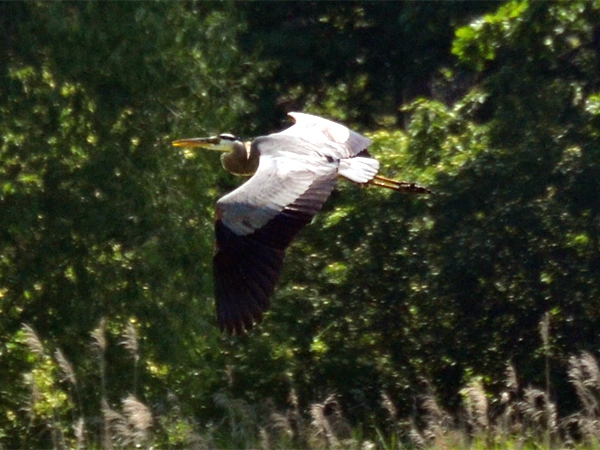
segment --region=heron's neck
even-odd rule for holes
[[[224,169],[233,174],[243,176],[249,176],[254,174],[258,168],[259,156],[256,151],[252,150],[250,142],[241,143],[241,142],[235,144],[232,151],[221,155],[221,162]]]

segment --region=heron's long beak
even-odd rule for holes
[[[197,138],[180,139],[173,142],[172,145],[178,147],[197,147],[206,149],[210,150],[223,151],[227,152],[232,150],[233,146],[233,142],[228,141],[221,139],[218,135],[213,137]]]

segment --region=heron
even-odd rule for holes
[[[361,185],[373,185],[407,193],[431,193],[428,189],[414,183],[400,182],[378,175],[380,163],[367,152],[371,140],[339,123],[306,113],[292,112],[288,114],[296,122],[285,130],[246,141],[231,134],[222,134],[210,137],[182,139],[172,142],[176,147],[197,147],[225,152],[220,156],[223,168],[232,174],[251,177],[244,184],[218,200],[215,209],[215,223],[216,245],[213,260],[214,288],[218,323],[222,332],[226,330],[228,334],[242,334],[261,322],[264,314],[270,307],[270,298],[279,279],[286,249],[294,238],[312,219],[321,208],[335,187],[339,176]]]

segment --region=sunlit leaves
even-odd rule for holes
[[[213,248],[212,205],[220,190],[214,170],[219,160],[187,160],[169,145],[172,139],[230,126],[251,109],[247,95],[265,67],[240,54],[236,38],[244,26],[231,8],[188,4],[107,4],[32,3],[5,7],[3,11],[21,18],[10,26],[19,39],[5,39],[4,79],[0,107],[3,120],[0,126],[0,292],[1,328],[7,332],[26,319],[67,347],[77,366],[88,353],[87,344],[82,339],[103,315],[110,324],[134,317],[147,340],[145,381],[149,389],[172,381],[173,386],[199,382],[182,372],[173,372],[165,361],[195,361],[201,354],[217,360],[219,352],[212,301],[210,263]],[[202,369],[201,383],[212,383],[221,376],[213,367]],[[18,356],[2,354],[2,366],[18,365]],[[98,403],[97,385],[86,393],[89,404]],[[124,386],[117,376],[112,386],[116,393]]]
[[[529,8],[529,1],[510,1],[498,8],[496,12],[492,14],[487,14],[468,25],[457,29],[455,33],[456,38],[453,42],[452,53],[458,56],[464,61],[468,61],[479,70],[483,69],[485,62],[495,58],[497,50],[497,39],[510,38],[516,24],[522,20],[523,13]]]
[[[600,115],[600,93],[590,95],[586,100],[585,105],[585,111],[591,114],[596,116]]]
[[[69,347],[76,369],[95,375],[86,360],[89,332],[103,315],[108,318],[106,340],[110,349],[121,323],[134,321],[141,340],[140,369],[144,394],[160,403],[166,387],[185,397],[182,406],[203,419],[215,417],[213,390],[225,388],[254,402],[267,396],[283,402],[291,385],[307,403],[324,391],[338,391],[360,420],[367,419],[385,387],[410,411],[410,392],[424,379],[434,380],[446,396],[454,395],[462,377],[477,372],[494,381],[509,354],[533,373],[539,361],[537,324],[542,313],[552,309],[556,349],[597,345],[599,279],[599,188],[598,2],[513,2],[480,2],[339,4],[308,2],[296,5],[292,18],[288,4],[238,3],[33,2],[2,6],[20,20],[7,21],[4,91],[0,97],[0,323],[9,336],[24,319],[40,326],[46,336]],[[369,150],[381,163],[381,175],[430,186],[434,196],[407,196],[341,181],[322,211],[292,245],[268,317],[249,337],[223,338],[215,331],[210,262],[213,250],[213,203],[220,195],[238,185],[239,180],[221,172],[217,156],[173,150],[172,139],[229,131],[249,136],[283,127],[287,110],[309,110],[346,123],[373,139]],[[110,390],[115,399],[129,386],[130,356],[121,345],[114,356]],[[2,346],[3,381],[12,381],[25,359],[10,341]],[[49,394],[56,367],[41,364],[34,380]],[[40,404],[41,412],[69,409],[68,400],[51,394]],[[2,398],[11,399],[25,387],[3,382]],[[178,416],[171,425],[175,436],[185,434],[189,424]],[[3,424],[14,423],[18,408],[11,404],[0,418]],[[451,23],[465,24],[456,31],[452,50],[460,65],[450,55]],[[88,402],[98,402],[95,384],[84,393]],[[474,19],[470,13],[484,7],[495,11]],[[253,51],[262,52],[263,62],[257,62]]]
[[[551,308],[559,308],[555,324],[562,346],[589,345],[592,325],[598,311],[593,306],[581,315],[583,305],[591,305],[598,288],[598,279],[588,268],[596,264],[590,246],[598,232],[596,208],[592,192],[597,189],[596,142],[599,126],[585,108],[594,104],[593,94],[586,99],[587,93],[596,91],[598,60],[595,39],[591,30],[598,22],[598,6],[590,2],[531,3],[524,9],[518,7],[524,3],[511,2],[502,6],[496,14],[487,16],[458,31],[454,49],[461,59],[486,72],[478,89],[486,94],[473,118],[485,124],[487,150],[480,153],[453,178],[452,191],[456,201],[440,202],[433,233],[442,245],[433,258],[438,268],[436,289],[446,305],[458,304],[472,312],[468,317],[479,330],[476,336],[466,331],[464,338],[457,337],[464,349],[475,348],[487,355],[486,364],[492,363],[501,353],[535,346],[537,337],[528,326]],[[484,348],[473,344],[489,331],[490,347]],[[580,327],[576,332],[567,323],[571,313],[576,316]],[[587,335],[586,345],[577,336]]]

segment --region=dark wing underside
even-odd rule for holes
[[[239,236],[227,228],[219,219],[216,223],[217,251],[214,257],[214,276],[217,316],[221,330],[226,330],[230,335],[234,332],[241,334],[244,328],[249,331],[255,323],[261,322],[263,313],[271,306],[269,299],[279,278],[283,263],[285,249],[300,230],[311,221],[312,215],[292,210],[284,210],[262,228],[249,235]]]
[[[258,172],[242,186],[218,201],[217,206],[216,234],[217,246],[214,258],[214,280],[218,322],[222,330],[239,334],[261,321],[262,315],[270,306],[269,299],[279,278],[283,264],[285,249],[301,229],[308,224],[329,196],[335,185],[337,177],[337,163],[324,157],[314,158],[296,157],[288,153],[294,150],[293,143],[285,138],[276,141],[288,141],[284,147],[289,151],[285,157],[275,152],[261,156]]]

